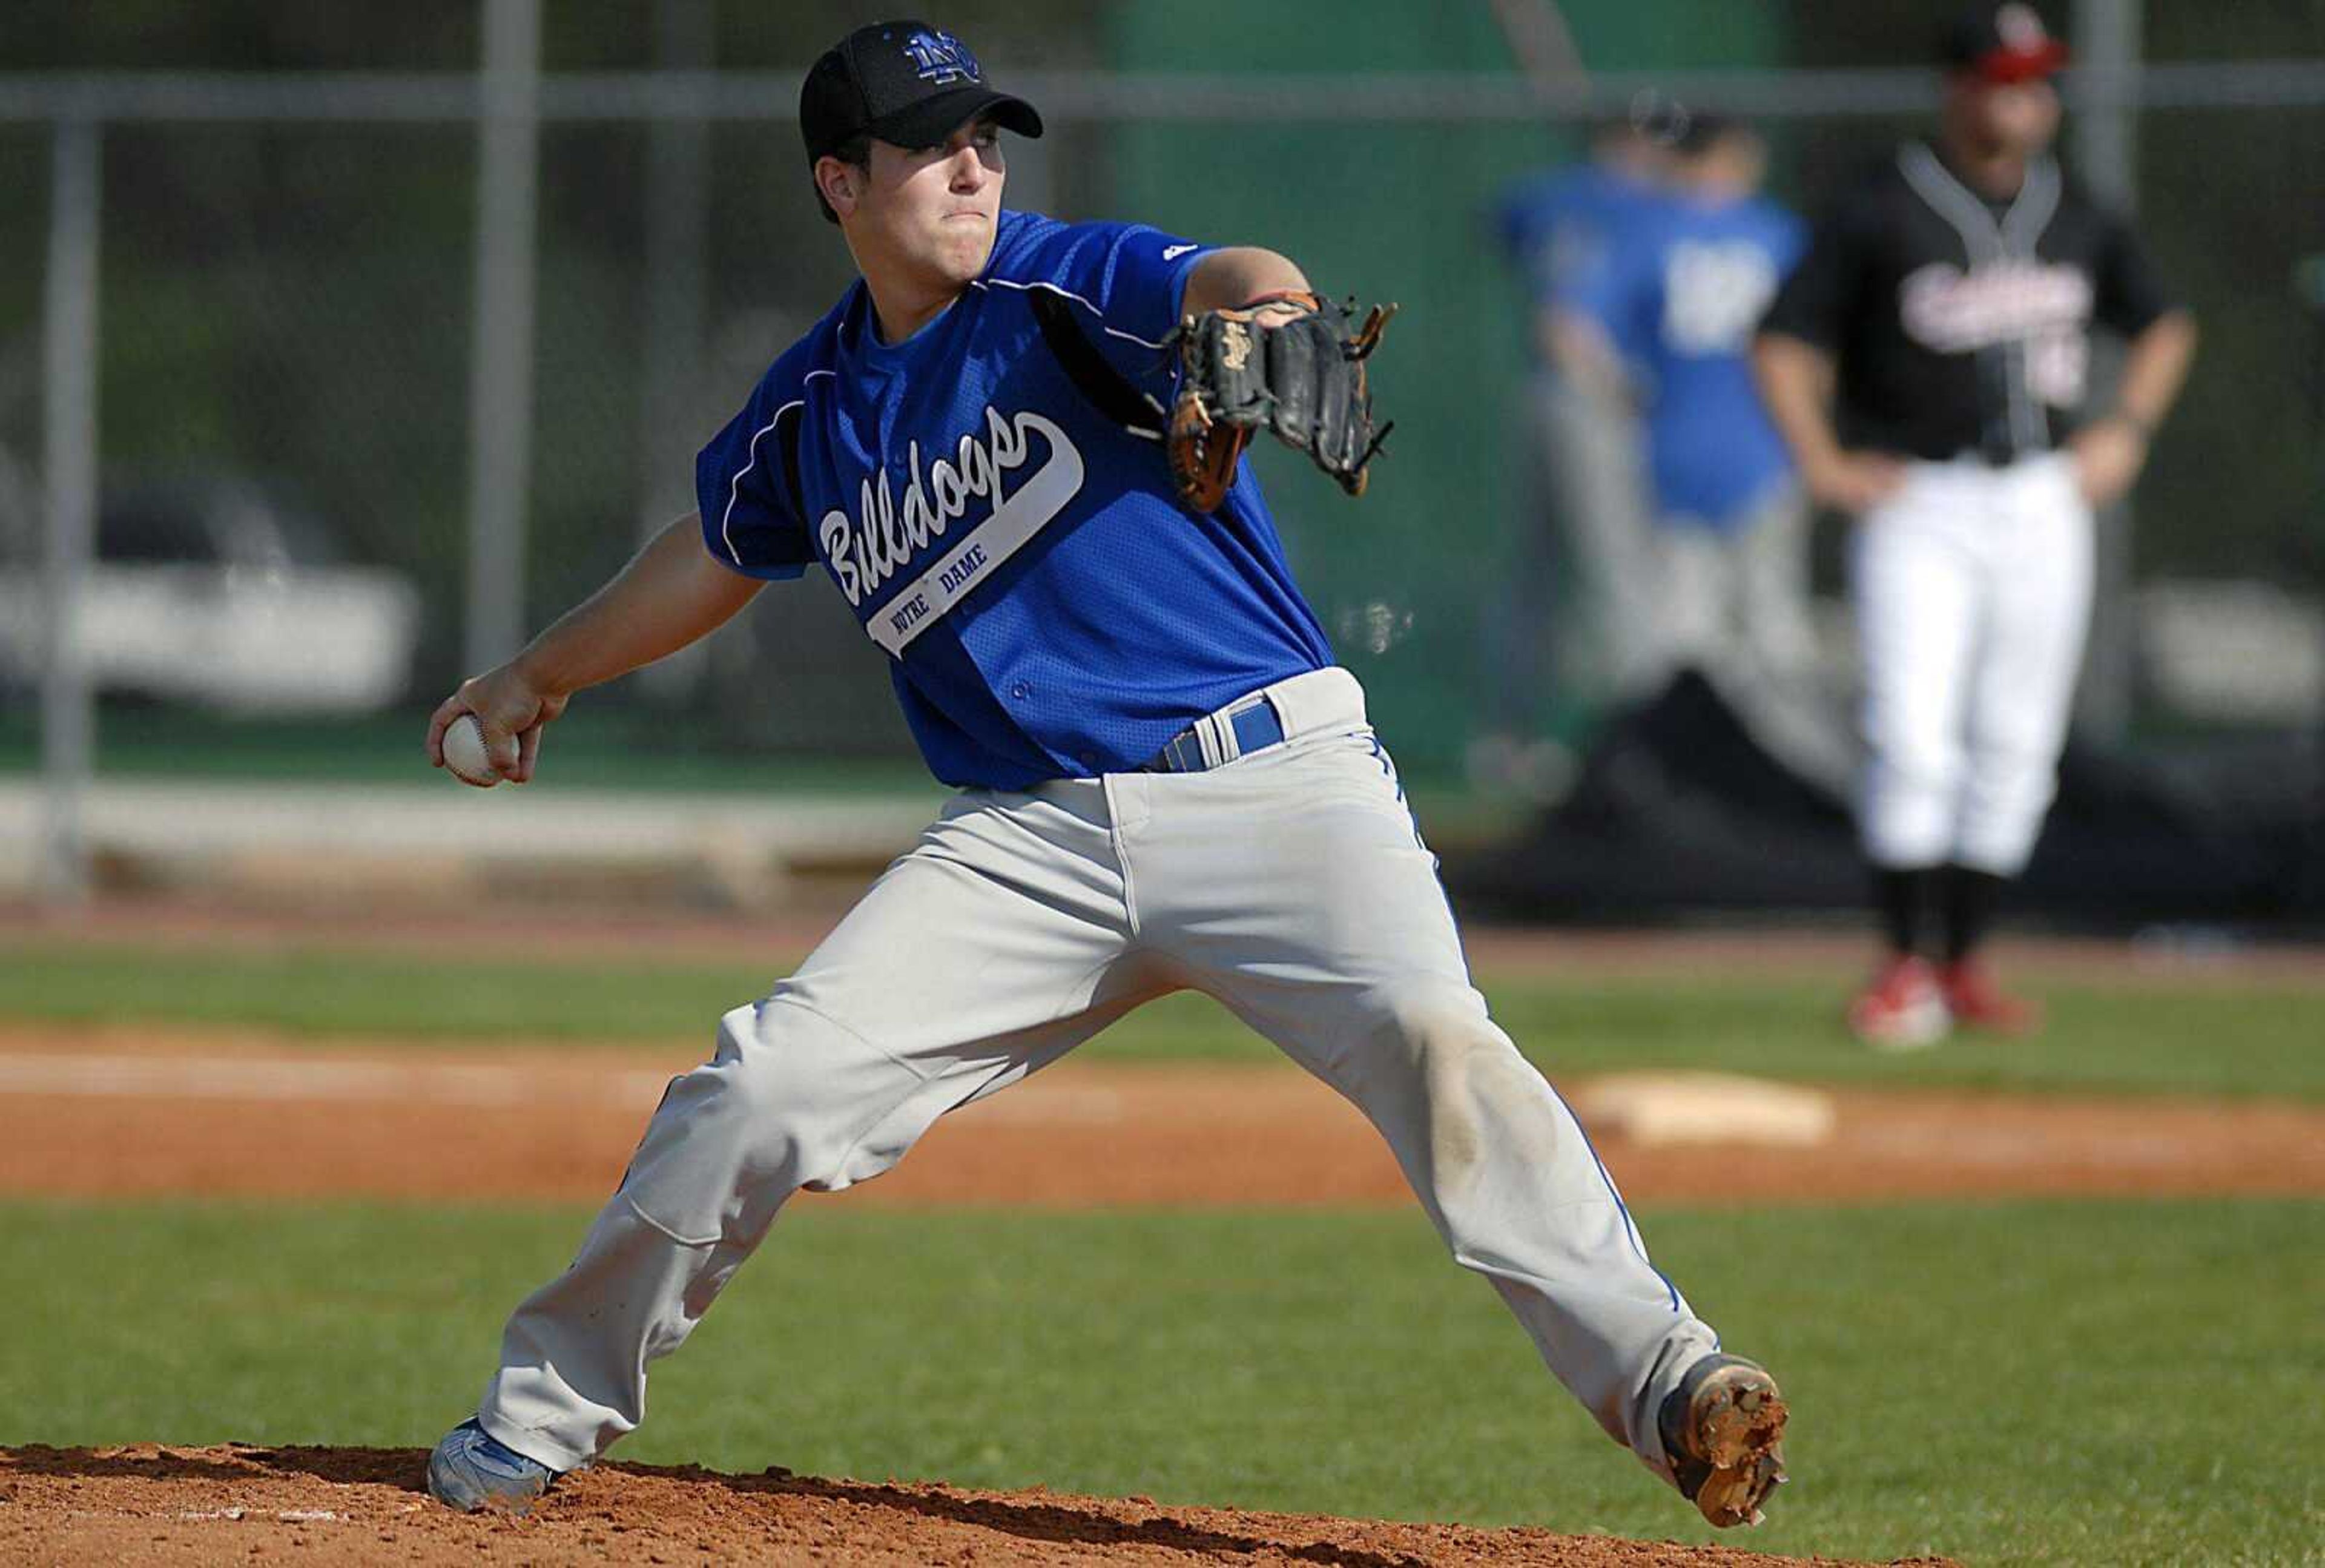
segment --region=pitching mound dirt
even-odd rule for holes
[[[527,1517],[458,1517],[425,1497],[422,1451],[248,1446],[180,1449],[139,1444],[123,1449],[0,1449],[0,1560],[11,1562],[395,1563],[489,1563],[811,1562],[827,1564],[1315,1563],[1350,1568],[1503,1564],[1701,1568],[1802,1563],[1734,1549],[1561,1536],[1541,1529],[1486,1530],[1157,1505],[1147,1499],[967,1491],[945,1486],[820,1480],[777,1471],[736,1477],[698,1469],[614,1464],[567,1479]]]

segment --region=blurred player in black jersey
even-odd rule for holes
[[[1887,952],[1848,1017],[1860,1038],[1888,1049],[1933,1044],[1956,1025],[2023,1034],[2039,1022],[2033,1007],[1998,990],[1978,955],[2001,889],[2024,868],[2052,797],[2091,605],[2093,513],[2126,494],[2182,382],[2195,343],[2193,321],[2162,284],[2129,226],[2067,181],[2048,150],[2061,116],[2051,78],[2068,56],[2030,5],[2006,4],[1966,14],[1945,35],[1945,93],[1937,137],[1899,148],[1838,202],[1763,321],[1755,353],[1763,393],[1815,499],[1857,516],[1850,569],[1862,662],[1867,765],[1859,802],[1860,840],[1874,872]],[[2086,406],[2090,329],[2119,332],[2128,348],[2115,396],[2097,411]]]

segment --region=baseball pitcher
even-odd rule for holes
[[[769,583],[818,569],[852,608],[933,772],[959,792],[794,974],[720,1019],[713,1058],[672,1082],[571,1266],[515,1308],[480,1407],[431,1456],[431,1489],[454,1508],[520,1507],[639,1424],[650,1361],[678,1349],[797,1190],[837,1191],[881,1174],[942,1114],[1020,1082],[1146,1000],[1185,987],[1206,990],[1355,1103],[1381,1130],[1456,1260],[1493,1282],[1551,1367],[1608,1433],[1723,1526],[1752,1520],[1781,1475],[1783,1405],[1765,1371],[1731,1356],[1651,1263],[1624,1204],[1565,1104],[1490,1018],[1356,678],[1339,666],[1294,582],[1243,444],[1265,429],[1357,495],[1379,445],[1366,372],[1386,315],[1347,316],[1284,257],[1114,223],[1071,225],[1004,208],[1003,132],[1040,135],[1035,109],[993,87],[959,38],[917,21],[861,27],[817,60],[800,110],[811,179],[862,274],[826,316],[780,357],[698,462],[699,506],[507,664],[466,683],[433,716],[429,749],[459,714],[476,713],[505,777],[533,777],[542,733],[573,692],[699,638]]]
[[[2168,294],[2127,223],[2085,198],[2047,152],[2061,114],[2050,78],[2067,56],[2030,5],[2014,3],[1971,11],[1946,33],[1944,103],[1937,138],[1900,148],[1838,203],[1763,322],[1755,358],[1764,394],[1814,496],[1857,517],[1851,563],[1868,759],[1859,798],[1860,841],[1873,871],[1885,947],[1882,965],[1848,1012],[1852,1029],[1870,1044],[1893,1050],[1936,1044],[1954,1025],[2017,1035],[2038,1023],[2033,1006],[1999,990],[1978,956],[2000,890],[2026,865],[2052,797],[2090,609],[2094,512],[2126,492],[2183,380],[2196,336],[2191,318]],[[2115,401],[2094,414],[2085,411],[2089,333],[2096,324],[2129,339]]]

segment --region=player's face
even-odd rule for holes
[[[852,215],[850,240],[865,242],[887,262],[934,281],[962,287],[982,273],[994,242],[1006,171],[997,128],[987,120],[967,124],[939,147],[912,150],[876,141],[871,144],[867,189]]]
[[[1968,91],[1964,106],[1969,132],[1978,144],[1995,152],[2027,155],[2047,147],[2057,129],[2061,116],[2060,101],[2049,80],[2039,79],[2010,84],[1978,84]]]

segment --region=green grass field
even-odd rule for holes
[[[1449,1264],[1418,1215],[851,1211],[845,1200],[811,1202],[787,1220],[692,1341],[656,1374],[653,1417],[623,1458],[1001,1487],[1033,1485],[1181,1501],[1711,1540],[1553,1386],[1488,1289]],[[1788,1452],[1796,1477],[1755,1549],[1876,1559],[1940,1552],[1977,1563],[2311,1562],[2325,1531],[2319,1369],[2325,1361],[2325,1211],[2308,1203],[1950,1205],[1753,1214],[1662,1211],[1644,1218],[1659,1258],[1730,1339],[1781,1368],[1796,1410]],[[499,1319],[523,1289],[562,1266],[584,1217],[576,1211],[19,1205],[0,1206],[0,1276],[11,1281],[13,1355],[0,1360],[0,1443],[259,1441],[423,1445],[471,1405],[488,1369]]]
[[[1519,1045],[1553,1076],[1645,1068],[1695,1067],[1830,1082],[2110,1092],[2163,1092],[2325,1099],[2325,986],[2129,986],[2028,974],[2031,988],[2052,1006],[2052,1026],[2038,1044],[1882,1057],[1855,1047],[1838,1028],[1838,1007],[1853,974],[1825,979],[1716,974],[1590,981],[1483,974],[1479,981]],[[342,951],[209,951],[37,942],[0,952],[0,1020],[259,1026],[320,1040],[369,1035],[473,1044],[497,1040],[703,1041],[724,1008],[764,993],[791,960],[778,956],[763,967],[682,965],[652,961],[455,962],[439,957]],[[1087,1049],[1093,1058],[1269,1060],[1273,1051],[1205,997],[1177,997],[1141,1010]]]
[[[624,1458],[1151,1496],[1168,1500],[1712,1540],[1555,1388],[1488,1288],[1450,1265],[1417,1212],[897,1212],[838,1200],[804,1201],[690,1344],[657,1374],[653,1417]],[[1649,1212],[1643,1220],[1658,1258],[1737,1348],[1772,1361],[1795,1403],[1791,1486],[1754,1549],[1878,1559],[1937,1552],[1974,1563],[2320,1563],[2325,1536],[2325,1203],[2128,1201]],[[539,1209],[0,1202],[0,1278],[10,1283],[11,1353],[0,1359],[0,1443],[246,1441],[421,1445],[474,1404],[508,1307],[569,1257],[586,1215]],[[1657,979],[1480,977],[1512,1031],[1553,1074],[1683,1064],[1837,1082],[2325,1098],[2325,990],[2293,984],[2123,987],[2033,972],[2055,1021],[2040,1043],[1880,1059],[1847,1044],[1831,1016],[1846,976],[1697,974]],[[761,992],[783,966],[453,962],[378,951],[237,951],[33,942],[0,953],[0,1021],[264,1027],[321,1043],[387,1036],[414,1044],[701,1042],[721,1007]],[[1204,999],[1178,997],[1142,1011],[1088,1050],[1097,1058],[1266,1060],[1272,1053]]]

